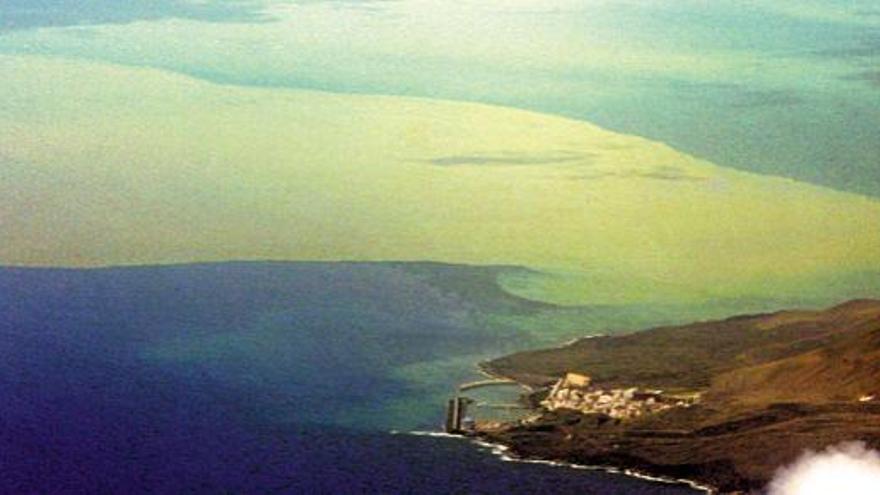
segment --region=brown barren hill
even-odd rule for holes
[[[880,301],[858,299],[823,311],[788,311],[648,330],[623,336],[581,340],[563,348],[514,354],[483,365],[494,373],[515,378],[531,384],[551,382],[569,370],[591,375],[600,387],[644,387],[699,391],[703,398],[694,406],[676,408],[623,421],[569,410],[543,411],[536,417],[482,435],[510,446],[512,452],[524,457],[550,458],[580,463],[628,468],[651,474],[697,481],[715,488],[719,493],[747,493],[762,489],[780,467],[792,462],[807,449],[816,450],[841,442],[861,440],[873,448],[880,448]]]
[[[784,311],[768,314],[739,316],[717,321],[702,322],[679,326],[662,327],[621,335],[586,338],[560,348],[520,352],[481,364],[487,371],[512,378],[531,385],[541,385],[554,381],[569,371],[588,374],[598,383],[610,386],[617,385],[669,388],[708,388],[717,374],[746,366],[761,364],[822,348],[838,335],[876,324],[880,316],[880,300],[856,300],[822,311]]]
[[[855,325],[850,319],[840,325],[848,331],[836,335],[829,343],[821,348],[790,357],[752,366],[743,367],[720,374],[715,378],[709,391],[709,397],[714,400],[739,403],[794,402],[860,401],[867,402],[880,395],[880,322],[868,306],[862,303],[864,321]]]

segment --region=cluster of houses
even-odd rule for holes
[[[603,414],[616,419],[631,419],[647,414],[657,413],[673,407],[686,407],[692,404],[692,400],[670,398],[663,395],[663,391],[651,391],[641,390],[637,388],[605,390],[592,386],[590,377],[575,373],[569,373],[554,385],[546,399],[541,403],[544,408],[551,411],[559,409],[575,410],[587,414]]]

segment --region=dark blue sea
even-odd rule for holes
[[[416,264],[232,263],[83,270],[0,268],[0,493],[20,494],[259,493],[482,493],[673,494],[696,493],[687,486],[656,483],[611,473],[505,461],[486,448],[462,439],[409,434],[440,429],[444,402],[457,383],[477,377],[474,366],[479,360],[541,343],[534,333],[509,322],[528,321],[554,308],[515,298],[498,289],[493,280],[503,268]]]

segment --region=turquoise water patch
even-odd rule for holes
[[[875,157],[880,155],[876,77],[880,25],[871,2],[735,2],[549,2],[541,5],[462,2],[441,7],[417,2],[187,2],[170,0],[137,7],[100,2],[45,1],[42,10],[28,7],[33,3],[20,0],[0,6],[7,28],[148,20],[131,25],[90,26],[87,33],[79,29],[20,30],[0,36],[0,52],[44,54],[166,69],[227,84],[305,88],[342,92],[405,95],[485,102],[565,115],[594,122],[616,131],[648,137],[725,166],[788,177],[875,196],[880,195],[880,180]],[[248,21],[242,23],[200,21]]]
[[[148,2],[115,2],[111,0],[91,0],[87,1],[67,0],[7,0],[0,7],[0,35],[5,31],[32,29],[49,27],[124,23],[173,18],[179,18],[217,22],[254,22],[267,19],[261,12],[265,6],[263,2],[252,0],[196,1],[178,0],[152,0]]]
[[[581,493],[588,488],[603,493],[683,494],[693,492],[684,486],[658,484],[595,472],[506,463],[466,442],[388,433],[440,429],[446,400],[462,382],[481,378],[474,365],[481,360],[540,345],[553,338],[582,336],[601,325],[659,321],[664,312],[633,312],[633,308],[560,308],[515,297],[500,290],[496,281],[501,274],[521,272],[519,268],[390,263],[229,263],[83,270],[0,268],[0,394],[6,405],[0,446],[12,468],[0,475],[0,490],[16,492],[63,486],[89,492],[278,492],[331,493],[389,492],[448,493],[450,489],[471,493],[536,493],[552,487],[556,494]],[[520,392],[516,386],[468,390],[476,402],[510,404]],[[472,412],[482,420],[506,414],[476,405]],[[40,463],[31,462],[36,451],[42,452]]]

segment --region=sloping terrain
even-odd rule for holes
[[[865,301],[848,305],[845,309],[853,319],[837,319],[834,324],[847,331],[835,334],[828,344],[814,350],[752,366],[745,366],[719,375],[714,378],[710,392],[713,400],[728,400],[740,403],[769,402],[806,402],[849,401],[860,398],[880,397],[880,321],[877,306]]]
[[[597,382],[608,385],[627,385],[666,388],[708,388],[714,376],[720,373],[741,367],[761,364],[822,348],[840,334],[847,334],[876,326],[880,313],[880,301],[863,300],[851,302],[823,311],[784,311],[770,314],[733,317],[723,320],[657,328],[625,335],[597,337],[582,339],[561,348],[529,351],[503,357],[484,364],[490,371],[536,385],[555,380],[569,370],[591,375]]]
[[[807,449],[818,450],[843,441],[861,440],[874,448],[880,447],[880,405],[874,397],[880,389],[880,301],[858,300],[823,311],[791,311],[651,330],[626,336],[584,340],[561,349],[521,353],[486,364],[492,371],[534,383],[556,376],[564,369],[590,373],[602,384],[700,389],[704,397],[699,404],[619,423],[572,412],[546,413],[534,423],[512,425],[502,431],[486,433],[491,439],[509,444],[515,453],[528,457],[562,459],[573,462],[632,468],[659,475],[691,479],[712,485],[724,493],[760,489],[770,480],[776,469],[793,461]],[[676,347],[695,352],[693,359]]]

